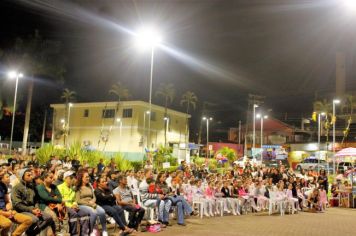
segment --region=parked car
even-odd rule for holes
[[[348,170],[353,168],[354,166],[352,162],[339,162],[337,165],[337,171],[344,171],[344,172]]]
[[[277,167],[281,165],[284,165],[285,168],[289,168],[290,167],[289,163],[287,159],[271,159],[273,160],[264,161],[265,166],[268,167]]]
[[[296,166],[296,168],[298,171],[312,169],[327,169],[327,165],[326,161],[322,160],[319,160],[315,158],[306,158]]]

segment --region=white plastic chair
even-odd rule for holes
[[[201,201],[201,199],[197,197],[193,197],[192,206],[193,209],[197,209],[201,219],[202,217],[203,219],[204,207],[204,203],[202,199]]]

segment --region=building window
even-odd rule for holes
[[[84,112],[83,117],[89,117],[89,109],[85,109]]]
[[[121,117],[126,118],[131,118],[132,116],[132,108],[127,108],[129,109],[123,109],[123,116]]]
[[[107,110],[103,110],[102,113],[102,118],[114,118],[115,116],[115,109],[105,109]]]

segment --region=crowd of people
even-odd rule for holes
[[[111,160],[106,166],[103,159],[93,168],[84,163],[80,163],[75,159],[71,160],[67,157],[61,159],[57,156],[52,157],[45,165],[39,165],[35,156],[27,159],[14,155],[13,157],[2,162],[0,172],[0,221],[1,235],[21,235],[25,233],[29,235],[97,235],[99,231],[99,224],[103,236],[108,236],[107,224],[112,223],[118,226],[121,235],[126,235],[147,230],[147,224],[159,224],[161,229],[172,225],[172,212],[175,212],[178,226],[186,226],[185,217],[200,215],[208,217],[220,216],[226,214],[239,215],[249,212],[271,211],[270,201],[282,201],[294,213],[305,210],[313,212],[324,212],[328,204],[327,193],[329,189],[328,178],[324,169],[317,172],[310,170],[296,174],[291,168],[287,168],[283,165],[271,167],[252,166],[248,161],[243,168],[236,164],[223,174],[202,166],[182,162],[176,171],[168,172],[158,172],[150,168],[121,172],[117,170],[115,161]],[[153,220],[149,214],[144,214],[151,209],[156,215]],[[193,209],[195,201],[202,204],[202,208]],[[12,222],[17,223],[18,227],[12,227]],[[337,191],[334,184],[331,191]],[[148,220],[143,224],[145,215]]]

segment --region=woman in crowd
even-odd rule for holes
[[[96,199],[93,188],[90,184],[90,179],[89,175],[87,171],[83,169],[78,173],[76,191],[76,201],[79,206],[79,209],[87,210],[90,214],[90,232],[94,235],[93,230],[94,232],[94,227],[96,223],[97,216],[99,217],[100,223],[102,227],[102,236],[108,236],[106,225],[106,217],[105,212],[103,208],[96,204]]]

